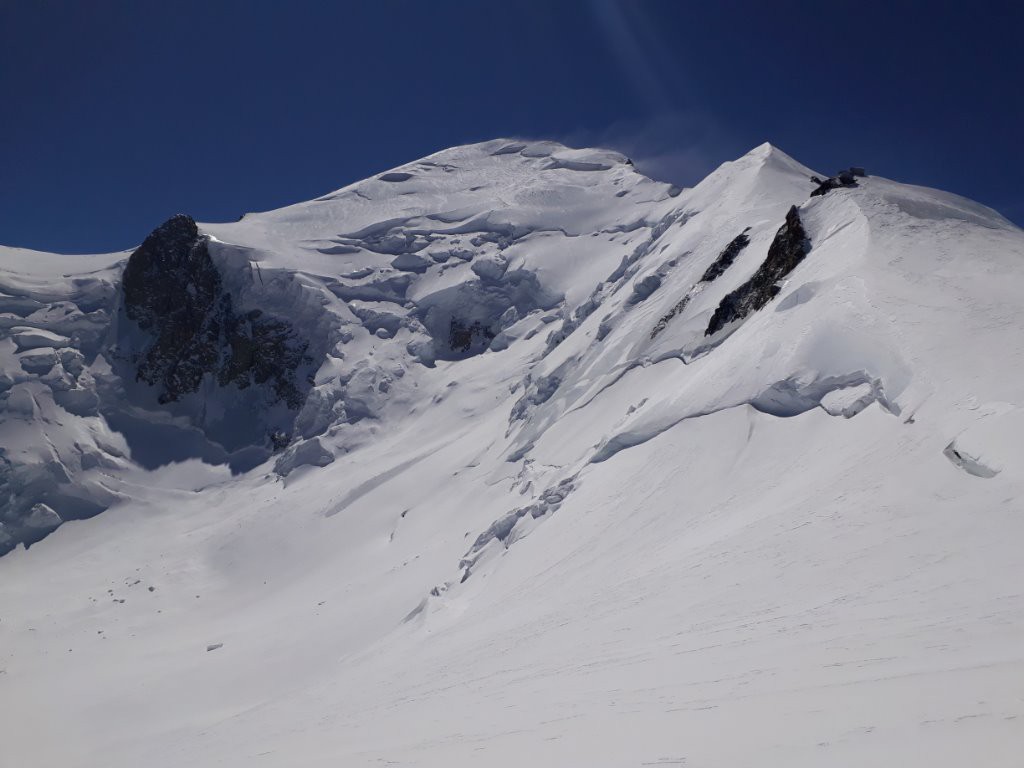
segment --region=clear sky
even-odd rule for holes
[[[131,248],[168,216],[182,211],[209,222],[312,198],[382,170],[452,145],[505,136],[556,138],[574,145],[603,144],[625,150],[648,174],[686,186],[766,139],[823,173],[856,163],[882,176],[954,191],[993,206],[1018,223],[1024,223],[1024,11],[1020,2],[900,2],[835,1],[544,0],[513,2],[422,0],[306,1],[0,0],[0,243],[67,252],[96,252]]]

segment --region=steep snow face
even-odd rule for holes
[[[89,469],[117,469],[126,456],[148,470],[193,458],[249,471],[286,447],[291,453],[275,467],[291,470],[299,457],[327,455],[315,446],[299,445],[331,429],[336,450],[353,450],[368,438],[396,404],[400,417],[429,403],[424,367],[506,348],[517,338],[568,324],[575,309],[605,277],[623,266],[671,205],[672,188],[639,175],[621,154],[600,150],[571,150],[555,143],[497,141],[443,152],[313,201],[219,225],[196,225],[188,216],[176,216],[156,229],[133,254],[105,257],[102,283],[91,266],[97,258],[37,255],[42,284],[34,295],[12,252],[5,309],[13,350],[4,369],[8,425],[25,418],[34,437],[13,439],[3,454],[3,482],[10,499],[0,523],[0,551],[21,542],[31,543],[63,521],[95,514],[120,497],[116,481],[94,484]],[[56,440],[37,425],[51,421],[45,402],[51,395],[67,412]],[[52,514],[32,517],[37,502],[49,503]],[[74,322],[75,339],[62,335]]]
[[[641,177],[621,155],[542,142],[496,141],[444,151],[309,202],[223,224],[199,224],[188,248],[201,242],[233,318],[254,310],[287,323],[310,345],[302,402],[287,402],[267,378],[220,376],[236,348],[219,329],[196,389],[161,405],[158,385],[132,378],[154,337],[125,307],[124,253],[107,257],[10,256],[2,280],[4,522],[10,541],[34,541],[62,520],[109,508],[0,559],[0,744],[17,764],[101,765],[542,765],[817,765],[1016,766],[1024,749],[1019,679],[1024,675],[1021,430],[1024,425],[1024,234],[993,211],[953,195],[866,176],[833,185],[768,144],[724,165],[691,190],[677,190]],[[232,323],[203,310],[185,328]],[[260,403],[247,425],[237,402]],[[63,739],[45,738],[56,720]]]

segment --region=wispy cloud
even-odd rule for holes
[[[631,158],[638,169],[647,176],[682,186],[692,186],[724,161],[732,159],[742,152],[735,138],[709,115],[696,112],[686,114],[676,111],[650,118],[619,121],[600,131],[577,131],[560,139],[571,146],[602,146],[618,150]]]

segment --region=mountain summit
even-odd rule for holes
[[[0,620],[0,744],[12,764],[77,766],[550,765],[850,765],[884,761],[918,766],[1011,765],[1023,753],[1020,631],[1024,629],[1021,429],[1024,422],[1024,233],[990,209],[955,195],[887,180],[855,167],[821,175],[766,143],[684,190],[643,177],[621,153],[504,138],[446,150],[306,202],[216,225],[175,214],[132,252],[76,257],[0,248]]]

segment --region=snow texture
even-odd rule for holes
[[[721,167],[691,190],[647,180],[621,154],[542,141],[499,140],[442,151],[307,202],[217,225],[172,219],[175,236],[137,252],[79,257],[0,249],[0,551],[0,763],[22,766],[523,766],[900,766],[1016,768],[1024,751],[1024,562],[1019,553],[1024,530],[1024,233],[991,210],[957,196],[852,172],[830,184],[768,143]]]

